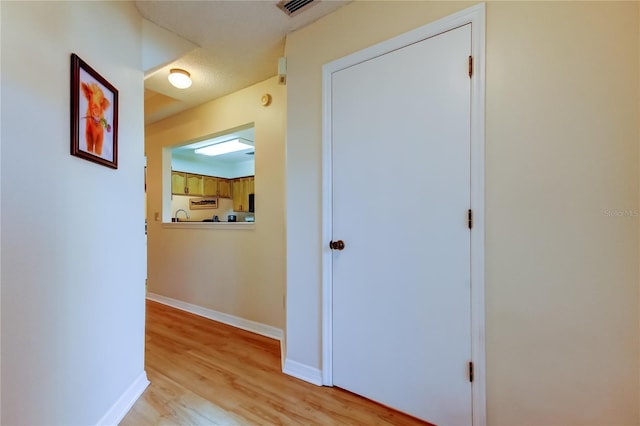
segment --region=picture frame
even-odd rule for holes
[[[74,53],[71,56],[71,76],[70,80],[71,92],[70,119],[71,133],[71,155],[115,169],[118,169],[118,90],[96,71]]]
[[[219,204],[218,201],[218,197],[206,197],[202,198],[189,198],[189,210],[212,209],[218,209]]]

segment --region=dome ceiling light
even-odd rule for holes
[[[174,68],[170,70],[168,78],[169,82],[175,87],[181,89],[186,89],[192,85],[192,81],[190,77],[190,73],[182,69]]]

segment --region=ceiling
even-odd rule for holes
[[[213,167],[217,166],[235,164],[247,161],[252,161],[254,149],[249,149],[225,154],[212,157],[204,156],[195,153],[195,149],[201,147],[239,138],[245,143],[252,145],[255,143],[255,131],[253,126],[249,127],[241,128],[229,133],[220,136],[212,137],[185,145],[172,148],[172,156],[177,157],[187,162],[196,163],[205,161]]]
[[[285,38],[288,33],[303,27],[349,3],[352,0],[316,0],[304,10],[290,16],[277,7],[277,0],[229,0],[195,1],[137,0],[135,5],[145,19],[143,30],[143,63],[145,74],[145,124],[151,123],[211,100],[231,93],[277,75],[279,58],[284,56]],[[183,90],[177,89],[169,84],[167,78],[170,68],[181,68],[190,72],[193,82],[191,87]]]

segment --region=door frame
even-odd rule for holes
[[[474,366],[474,380],[472,384],[472,415],[473,425],[486,426],[485,326],[484,291],[484,191],[485,174],[484,170],[485,122],[485,4],[481,3],[449,16],[329,63],[323,65],[322,177],[322,385],[333,386],[332,338],[333,334],[332,311],[332,278],[333,258],[329,243],[333,237],[332,214],[332,161],[331,78],[333,73],[375,57],[382,55],[466,24],[471,24],[471,45],[473,60],[473,74],[471,78],[471,139],[470,143],[471,165],[471,192],[470,207],[473,211],[473,228],[471,232],[471,353]]]

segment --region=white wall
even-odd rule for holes
[[[284,276],[285,272],[284,223],[284,160],[286,95],[285,86],[277,85],[277,78],[273,77],[258,84],[147,126],[145,132],[146,153],[148,161],[148,184],[149,292],[201,307],[280,329],[284,329]],[[161,214],[163,206],[163,190],[168,200],[170,192],[170,181],[168,167],[163,176],[163,161],[169,167],[164,149],[178,143],[240,127],[250,123],[255,123],[255,183],[256,203],[255,224],[248,229],[228,228],[202,229],[187,229],[180,225],[155,221],[155,213]],[[267,108],[260,105],[260,99],[265,92],[272,95],[273,101]],[[163,178],[166,186],[162,187]]]
[[[495,425],[536,425],[639,424],[639,329],[638,216],[610,214],[618,211],[638,212],[639,17],[638,2],[492,2],[487,4],[486,150],[486,358],[488,423]],[[287,74],[287,360],[312,369],[321,369],[321,253],[321,147],[321,65],[467,7],[469,3],[449,2],[355,2],[287,37]]]
[[[144,283],[146,272],[143,201],[143,77],[141,69],[141,19],[131,2],[1,2],[1,135],[2,147],[1,180],[1,253],[2,425],[90,425],[102,420],[117,421],[118,414],[110,410],[129,387],[144,376]],[[119,89],[119,167],[116,171],[69,155],[70,55],[73,51]]]

